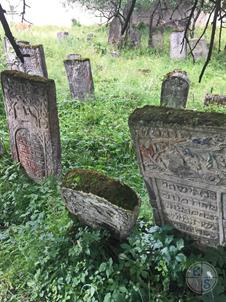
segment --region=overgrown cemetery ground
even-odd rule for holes
[[[197,251],[193,246],[169,228],[159,228],[151,226],[152,214],[147,195],[138,167],[128,127],[128,118],[135,109],[147,105],[159,105],[162,80],[167,73],[177,69],[185,70],[190,80],[190,87],[187,108],[200,111],[214,111],[226,113],[226,107],[204,107],[203,103],[206,93],[226,94],[226,53],[215,51],[214,56],[201,83],[197,82],[204,61],[193,64],[192,59],[174,61],[169,58],[168,32],[165,35],[163,51],[155,51],[147,48],[147,32],[143,30],[141,47],[136,49],[121,49],[119,56],[114,56],[116,50],[107,44],[107,27],[88,27],[74,26],[69,30],[70,34],[66,39],[59,42],[56,37],[56,33],[64,29],[52,27],[34,27],[26,32],[17,32],[12,28],[15,37],[19,40],[29,41],[33,44],[42,44],[44,48],[49,78],[55,80],[56,85],[62,149],[62,161],[63,175],[71,168],[79,168],[95,170],[118,179],[133,188],[140,196],[142,202],[138,225],[128,241],[120,246],[108,239],[106,233],[92,230],[73,221],[64,206],[57,181],[51,177],[41,184],[36,184],[28,178],[18,164],[12,162],[9,145],[9,138],[2,94],[0,101],[0,139],[4,147],[4,154],[0,159],[0,301],[38,301],[61,301],[91,302],[150,301],[226,301],[225,271],[226,267],[226,253],[223,248],[216,251],[211,249],[204,252]],[[90,58],[95,88],[95,100],[84,102],[75,101],[71,98],[63,61],[72,53],[79,53],[85,58]],[[203,260],[211,262],[218,269],[219,281],[214,293],[203,296],[196,296],[188,290],[185,280],[185,271],[194,260]],[[3,48],[1,54],[1,71],[5,70]],[[94,36],[87,40],[87,36],[92,32]],[[222,45],[226,45],[225,32]]]

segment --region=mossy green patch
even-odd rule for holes
[[[103,198],[116,205],[127,210],[132,210],[139,205],[139,200],[135,192],[130,188],[126,185],[121,183],[120,182],[101,174],[94,171],[86,170],[74,169],[67,174],[64,179],[63,185],[64,187],[73,189],[78,191],[82,191],[87,193],[91,193]]]

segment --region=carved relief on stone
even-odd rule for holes
[[[141,171],[148,189],[155,218],[157,224],[170,224],[179,230],[190,235],[201,244],[213,246],[226,245],[226,139],[225,135],[226,127],[226,115],[218,113],[204,113],[147,106],[135,111],[130,117],[129,123],[132,136],[136,147],[137,155]]]
[[[88,59],[76,58],[72,58],[64,61],[64,63],[68,80],[71,93],[72,97],[79,100],[93,99],[94,97],[94,86],[92,74],[90,60]]]
[[[26,41],[16,41],[19,46],[20,50],[25,57],[24,58],[24,63],[21,63],[21,62],[17,57],[10,43],[6,37],[4,40],[4,46],[7,62],[8,68],[12,70],[16,70],[24,72],[31,75],[35,75],[42,76],[47,78],[48,76],[47,68],[45,58],[44,50],[42,45],[30,45],[30,43]]]
[[[61,172],[60,155],[60,146],[59,125],[56,104],[55,85],[53,80],[48,80],[44,78],[36,76],[30,76],[17,71],[5,71],[1,73],[2,86],[5,102],[5,107],[8,121],[10,136],[10,141],[13,159],[21,163],[29,177],[38,181],[50,175],[57,175]]]

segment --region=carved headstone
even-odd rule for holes
[[[42,45],[30,45],[30,43],[26,41],[16,41],[19,46],[20,50],[25,57],[24,58],[24,63],[22,63],[18,57],[16,55],[10,43],[6,37],[4,40],[4,46],[7,62],[8,68],[11,70],[16,70],[24,72],[31,75],[35,75],[42,76],[47,78],[48,76],[46,63],[45,58],[44,50]]]
[[[58,31],[57,36],[58,41],[61,41],[69,37],[69,32],[59,32]]]
[[[176,70],[166,75],[164,80],[162,84],[161,97],[161,106],[167,107],[178,108],[186,108],[186,106],[189,90],[189,80],[186,72],[184,71]]]
[[[161,27],[160,29],[156,28],[157,29],[153,29],[150,35],[149,46],[150,47],[156,49],[162,49],[163,47],[163,41],[164,43],[163,36],[163,30]]]
[[[13,159],[20,162],[29,177],[38,182],[47,176],[60,174],[61,169],[60,158],[61,151],[60,148],[60,141],[58,117],[57,113],[56,100],[55,84],[53,80],[48,80],[42,77],[32,76],[16,71],[3,71],[1,74],[1,80],[5,103],[5,107],[9,126],[11,148]]]
[[[187,48],[186,43],[185,41],[183,45],[184,32],[172,32],[170,38],[170,58],[173,59],[182,59],[186,58],[187,52]]]
[[[94,98],[94,85],[92,75],[90,60],[88,59],[68,59],[64,61],[64,63],[65,67],[69,84],[70,90],[73,98],[80,100],[83,100],[90,99]]]
[[[205,39],[191,39],[189,43],[190,43],[191,49],[193,49],[193,51],[192,52],[195,60],[204,59],[206,59],[208,55],[209,49],[207,43]]]
[[[200,244],[214,246],[226,244],[226,139],[225,135],[226,129],[226,115],[221,113],[210,113],[150,106],[145,106],[144,108],[138,109],[129,117],[129,124],[132,137],[135,145],[141,172],[144,178],[149,194],[155,220],[158,225],[170,224],[180,231],[188,234]]]
[[[120,44],[122,40],[121,31],[122,27],[119,18],[116,17],[111,21],[109,29],[108,42],[109,44],[113,44],[118,45]]]

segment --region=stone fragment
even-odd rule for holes
[[[137,220],[140,207],[140,200],[136,193],[128,186],[106,176],[94,171],[76,169],[69,172],[64,178],[62,188],[62,195],[65,201],[65,204],[70,213],[76,217],[82,222],[94,228],[104,228],[110,231],[110,232],[116,239],[121,240],[125,239],[130,233]]]
[[[197,39],[192,39],[189,41],[190,45],[193,50],[192,52],[195,60],[204,59],[206,59],[208,55],[209,49],[207,43],[205,39],[202,39],[200,40],[196,38]]]
[[[45,78],[37,76],[31,76],[21,72],[15,71],[3,71],[1,74],[1,80],[9,128],[11,149],[13,159],[20,162],[29,177],[35,181],[39,181],[51,175],[59,175],[61,171],[60,155],[61,153],[60,142],[59,125],[57,112],[55,84],[53,80],[49,80]]]
[[[68,59],[64,61],[64,63],[68,80],[71,93],[72,97],[79,100],[83,101],[87,99],[93,99],[94,97],[94,85],[92,75],[90,60],[88,59]]]
[[[189,90],[189,80],[186,72],[184,71],[176,70],[166,75],[164,81],[163,79],[161,94],[161,106],[176,108],[186,108],[186,106]]]
[[[135,28],[133,27],[129,29],[128,36],[128,42],[131,47],[139,47],[141,43],[141,33]]]
[[[183,43],[184,34],[183,30],[182,32],[172,32],[170,36],[170,58],[173,59],[185,59],[187,55],[187,46],[185,40]]]
[[[69,54],[68,56],[67,54],[67,59],[72,60],[81,59],[81,55],[79,54]]]
[[[204,101],[204,105],[206,106],[213,105],[218,105],[225,106],[226,104],[226,95],[209,94],[206,94]]]
[[[226,114],[211,112],[200,112],[188,110],[150,106],[146,106],[134,111],[129,119],[129,126],[136,151],[141,173],[144,179],[149,194],[155,220],[158,225],[170,224],[182,233],[190,235],[198,244],[216,247],[217,245],[226,245],[226,139],[225,135],[226,129]]]
[[[10,43],[7,38],[4,38],[4,49],[5,51],[8,68],[11,70],[16,70],[27,73],[27,74],[34,75],[42,76],[47,78],[48,76],[46,63],[45,58],[44,50],[42,45],[31,45],[29,42],[25,41],[16,41],[19,46],[21,53],[25,56],[24,59],[24,63],[22,63],[18,57],[16,55]]]

